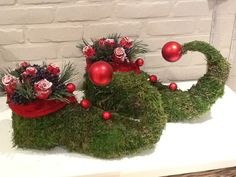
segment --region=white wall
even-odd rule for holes
[[[1,65],[10,65],[23,60],[28,60],[39,64],[43,60],[60,64],[65,61],[73,61],[77,66],[82,76],[85,64],[80,52],[75,46],[82,38],[101,37],[107,34],[115,32],[141,39],[149,45],[151,52],[145,55],[145,63],[144,70],[156,74],[162,81],[183,80],[188,80],[197,79],[205,73],[206,69],[206,63],[203,56],[195,53],[184,56],[179,62],[173,63],[168,63],[164,61],[160,55],[160,49],[168,40],[176,40],[182,43],[194,40],[199,40],[210,41],[222,50],[224,54],[228,54],[225,50],[229,49],[229,45],[223,45],[226,37],[229,41],[231,37],[222,32],[217,35],[211,35],[212,24],[216,24],[213,29],[224,30],[224,24],[231,25],[230,21],[218,19],[217,23],[211,23],[216,21],[212,16],[216,10],[217,0],[0,0],[0,57]],[[235,5],[236,0],[223,1],[217,4],[221,4],[222,14],[226,8],[234,9],[231,4]],[[231,83],[236,78],[236,74],[231,77]]]

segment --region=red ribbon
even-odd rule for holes
[[[12,102],[9,103],[9,107],[11,108],[14,113],[27,119],[34,119],[39,118],[42,116],[44,116],[57,111],[65,107],[67,104],[72,103],[77,103],[77,101],[75,97],[70,97],[69,99],[68,97],[69,103],[64,102],[55,100],[34,100],[36,101],[23,105],[25,104],[15,104]]]

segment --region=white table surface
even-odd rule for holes
[[[97,159],[87,156],[74,153],[70,153],[60,148],[56,148],[50,151],[24,150],[12,147],[11,134],[12,134],[11,121],[11,112],[5,104],[5,98],[0,98],[1,107],[0,108],[0,177],[65,177],[88,176],[103,176],[116,177],[120,176],[125,177],[131,176],[136,177],[153,177],[176,174],[208,170],[212,169],[236,166],[236,94],[230,88],[226,86],[223,98],[219,99],[209,112],[197,121],[185,123],[168,123],[159,142],[157,143],[156,148],[138,155],[124,158],[119,160],[105,160]],[[190,88],[193,82],[179,83],[181,89]]]

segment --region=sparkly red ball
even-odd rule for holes
[[[108,120],[112,118],[112,116],[111,112],[105,111],[102,113],[102,117],[104,120]]]
[[[170,90],[175,91],[177,90],[177,84],[173,82],[171,84],[170,82],[169,88]]]
[[[97,86],[104,86],[108,85],[111,81],[112,79],[113,71],[112,66],[108,63],[103,61],[100,61],[93,63],[90,67],[88,72],[91,82]]]
[[[181,58],[182,54],[182,48],[181,44],[178,44],[180,43],[173,41],[171,41],[167,43],[163,46],[162,50],[162,54],[163,58],[169,62],[175,62],[179,60]]]
[[[135,62],[137,66],[141,67],[142,66],[144,65],[144,60],[142,58],[138,58]]]
[[[149,81],[152,83],[157,83],[157,76],[155,75],[150,75],[149,77]]]
[[[72,93],[75,91],[76,87],[73,83],[68,83],[66,86],[66,88],[67,92]]]
[[[91,105],[90,101],[87,99],[82,99],[80,102],[81,107],[85,109],[89,109]]]

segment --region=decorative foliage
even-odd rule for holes
[[[45,62],[42,66],[35,64],[31,65],[31,64],[25,61],[17,65],[16,69],[7,68],[1,72],[1,82],[0,87],[8,96],[9,100],[16,104],[26,104],[31,102],[37,99],[53,99],[67,101],[67,97],[72,96],[72,93],[67,92],[66,88],[66,84],[69,80],[73,74],[74,69],[71,63],[66,64],[61,71],[59,67],[53,64],[46,65]]]
[[[84,38],[83,42],[84,43],[77,46],[82,52],[86,58],[93,62],[101,60],[108,62],[113,62],[118,63],[129,62],[136,58],[137,54],[145,53],[148,51],[146,47],[148,46],[144,44],[140,41],[133,40],[128,37],[122,37],[116,33],[105,38],[101,38],[98,40],[91,40],[92,44],[85,40]]]

